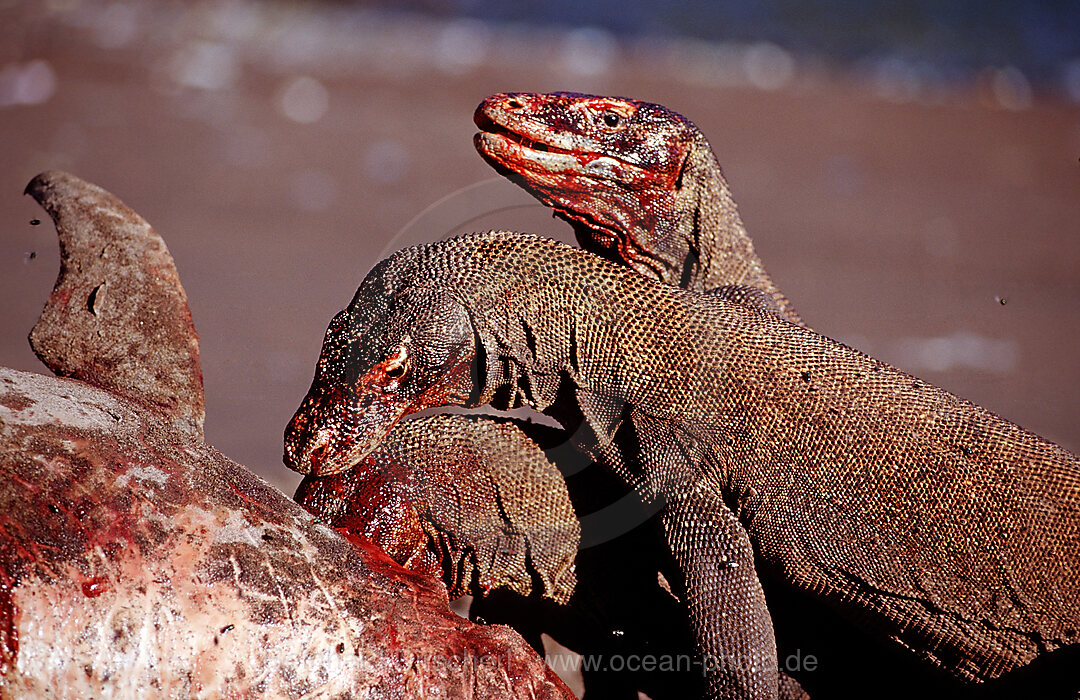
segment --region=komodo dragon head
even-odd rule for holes
[[[688,119],[662,106],[637,100],[562,93],[503,93],[486,98],[477,108],[473,119],[481,131],[474,136],[474,144],[481,156],[501,173],[531,193],[572,225],[582,247],[616,262],[622,262],[649,277],[678,285],[688,257],[701,243],[684,239],[692,228],[674,220],[696,207],[698,178],[685,177],[690,169],[712,165],[720,173],[707,140]]]
[[[464,306],[456,300],[452,290],[437,282],[425,283],[416,249],[408,249],[384,260],[368,274],[349,306],[335,316],[328,327],[312,385],[285,432],[284,464],[299,472],[325,475],[341,472],[365,457],[403,416],[428,407],[465,403],[472,391],[471,368],[476,353],[473,331]]]
[[[712,291],[722,287],[755,287],[771,297],[767,304],[792,322],[801,323],[798,315],[767,274],[742,221],[723,171],[707,139],[690,120],[660,105],[636,100],[560,93],[503,93],[486,98],[475,111],[474,120],[480,131],[473,137],[477,150],[487,162],[571,224],[581,247],[657,281],[699,291]],[[738,291],[728,298],[743,301],[746,294]]]

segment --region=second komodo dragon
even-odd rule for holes
[[[329,474],[348,468],[373,448],[402,416],[423,408],[444,405],[512,407],[528,404],[558,420],[589,455],[622,477],[648,503],[661,504],[667,540],[683,574],[686,596],[713,697],[774,697],[777,689],[777,659],[764,589],[795,589],[826,603],[838,618],[869,630],[966,681],[987,681],[1035,662],[1040,655],[1080,643],[1080,547],[1080,464],[1076,456],[972,404],[829,339],[751,307],[658,284],[580,250],[535,237],[492,231],[401,251],[376,266],[328,330],[312,387],[286,430],[286,461],[301,473]]]
[[[689,119],[661,105],[630,99],[559,92],[551,93],[506,93],[489,96],[475,109],[474,121],[480,130],[473,139],[478,152],[489,164],[541,201],[572,226],[578,241],[585,249],[627,265],[647,277],[697,291],[714,291],[730,300],[761,303],[797,324],[800,317],[766,272],[741,219],[722,169],[708,140]]]

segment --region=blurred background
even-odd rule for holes
[[[492,92],[568,90],[629,96],[664,104],[694,120],[712,141],[766,266],[811,327],[959,394],[1077,452],[1080,443],[1080,4],[1045,2],[851,2],[688,2],[677,6],[625,1],[324,3],[0,0],[0,364],[43,372],[25,340],[57,276],[58,256],[53,226],[21,189],[41,169],[64,168],[119,195],[162,234],[176,259],[201,338],[209,442],[290,493],[299,479],[280,464],[282,430],[308,387],[326,325],[381,256],[395,248],[478,228],[512,228],[567,238],[569,228],[487,167],[472,150],[472,110]]]

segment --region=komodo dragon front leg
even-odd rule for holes
[[[777,655],[771,620],[764,594],[755,570],[753,550],[746,531],[711,489],[704,488],[694,493],[679,494],[666,498],[662,519],[668,542],[683,574],[687,607],[690,613],[691,624],[703,653],[701,659],[712,697],[730,697],[732,689],[757,689],[749,695],[758,696],[763,688],[778,687]],[[733,624],[717,624],[716,612],[725,612],[738,621]]]
[[[700,697],[705,690],[700,668],[675,661],[662,671],[625,663],[625,659],[686,660],[693,654],[693,638],[682,603],[660,585],[656,570],[671,568],[658,558],[664,553],[663,537],[646,523],[614,539],[606,539],[593,523],[593,514],[610,505],[613,478],[568,448],[564,431],[550,426],[478,416],[446,415],[403,420],[376,449],[348,471],[326,476],[305,476],[295,499],[322,521],[341,530],[371,538],[403,566],[443,579],[451,599],[466,594],[476,595],[471,612],[474,619],[511,624],[542,654],[541,633],[545,633],[588,658],[581,670],[586,691],[604,698],[637,698],[639,689],[657,700]],[[575,510],[585,516],[580,525]]]
[[[514,421],[476,416],[445,415],[413,419],[399,424],[379,447],[348,471],[324,477],[306,476],[294,499],[329,525],[371,539],[405,567],[443,579],[451,599],[501,588],[523,596],[543,597],[565,605],[575,590],[574,562],[582,534],[562,476],[533,439]]]
[[[1030,666],[1043,655],[1080,644],[1080,546],[1080,459],[984,410],[815,333],[725,300],[657,284],[582,251],[531,236],[491,232],[401,251],[376,266],[328,332],[312,387],[286,432],[286,462],[298,471],[328,474],[343,470],[370,452],[403,415],[431,406],[533,405],[571,430],[575,443],[620,476],[648,503],[659,503],[710,488],[736,518],[753,547],[754,568],[763,590],[791,590],[831,609],[834,619],[871,632],[921,663],[947,671],[961,682],[979,684]],[[698,638],[704,655],[732,659],[745,671],[734,686],[715,691],[731,697],[774,697],[776,660],[765,670],[739,652],[755,646],[752,638],[707,633]],[[738,631],[754,628],[744,608],[708,612],[710,623]],[[652,445],[671,457],[651,464]]]

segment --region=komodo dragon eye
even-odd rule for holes
[[[399,379],[404,376],[408,368],[409,353],[406,346],[403,344],[396,349],[394,353],[387,358],[384,365],[384,373],[387,378],[392,379]]]
[[[606,111],[600,116],[606,126],[613,128],[617,127],[621,123],[622,117],[617,113],[613,111]]]

